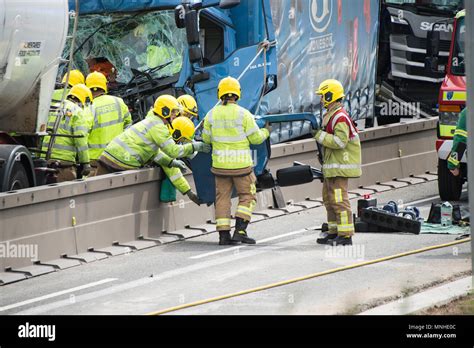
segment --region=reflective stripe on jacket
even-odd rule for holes
[[[323,121],[324,130],[319,130],[315,137],[316,141],[323,145],[323,173],[325,178],[338,177],[352,177],[350,178],[360,177],[362,173],[361,166],[361,145],[357,130],[352,121],[346,112],[341,106],[332,110],[329,110]]]
[[[467,141],[467,135],[468,137],[466,119],[467,109],[465,109],[460,113],[459,117],[454,134],[453,141],[452,150],[448,159],[448,169],[452,170],[458,168],[463,157],[466,149]]]
[[[80,135],[77,138],[56,136],[52,149],[51,155],[51,159],[61,160],[76,163],[76,155],[80,163],[89,163],[88,142],[88,124],[82,108],[67,99],[65,103],[64,113],[59,124],[56,134],[63,135],[71,135],[75,136]],[[60,113],[58,112],[51,112],[48,119],[48,123],[47,127],[49,131],[53,131],[54,126],[56,119]],[[43,140],[42,151],[47,151],[51,137],[47,136]]]
[[[125,169],[129,169],[140,168],[154,159],[161,150],[172,158],[178,158],[187,156],[193,152],[193,144],[177,145],[172,138],[168,129],[163,120],[150,111],[146,118],[140,122],[133,125],[111,141],[104,151],[103,156]]]
[[[253,166],[253,163],[249,144],[258,145],[262,143],[268,138],[269,134],[268,129],[260,129],[256,123],[252,114],[247,110],[233,103],[225,105],[218,105],[209,111],[205,118],[202,136],[204,142],[213,146],[212,161],[212,167],[219,169],[239,169]]]
[[[94,99],[91,109],[89,123],[90,128],[89,141],[89,154],[91,160],[97,160],[107,146],[114,138],[122,133],[128,127],[132,124],[132,119],[128,108],[121,98],[108,95],[103,95]]]

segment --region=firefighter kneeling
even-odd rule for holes
[[[318,244],[341,245],[352,245],[352,237],[354,229],[351,207],[348,196],[348,179],[361,177],[361,146],[357,128],[343,107],[344,89],[339,81],[330,79],[322,82],[315,94],[321,95],[321,101],[327,110],[322,123],[322,129],[317,131],[314,139],[323,146],[323,173],[324,177],[323,192],[323,201],[327,211],[329,229],[328,233],[317,240]]]

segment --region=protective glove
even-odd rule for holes
[[[184,161],[176,159],[175,159],[171,161],[169,165],[170,168],[178,168],[182,170],[184,173],[187,169],[187,167]]]
[[[209,153],[211,150],[211,146],[203,142],[195,142],[194,141],[193,146],[194,151],[206,153]]]
[[[189,190],[189,191],[185,193],[190,200],[199,206],[200,206],[201,202],[199,198],[196,193],[195,193],[191,190]]]
[[[267,130],[269,133],[270,135],[272,131],[272,127],[270,123],[268,121],[266,124],[265,122],[265,127],[263,128],[267,129]]]
[[[312,128],[311,130],[311,134],[314,138],[315,137],[317,133],[321,128],[321,122],[319,118],[320,117],[316,117],[316,121],[315,128]]]
[[[88,164],[82,164],[82,175],[84,176],[88,176],[91,172],[91,168],[90,164],[86,163]]]
[[[265,128],[265,127],[267,123],[264,118],[260,117],[261,116],[256,116],[255,119],[256,123],[259,128]]]

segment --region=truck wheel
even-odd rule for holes
[[[442,201],[458,201],[461,196],[463,182],[461,176],[456,177],[452,175],[447,166],[447,161],[439,159],[438,162],[438,186],[440,197]]]
[[[30,187],[27,173],[21,162],[17,161],[16,161],[12,169],[8,185],[8,190],[10,191],[14,191]]]

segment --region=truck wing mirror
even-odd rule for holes
[[[427,52],[425,62],[425,69],[428,73],[435,72],[440,72],[439,66],[439,62],[440,40],[440,31],[434,30],[435,26],[434,25],[432,30],[428,32],[427,39]]]
[[[427,39],[428,43],[427,48],[427,55],[431,57],[437,57],[439,56],[440,46],[440,31],[436,31],[432,29],[432,30],[428,32],[428,36]]]
[[[202,52],[201,47],[199,44],[197,45],[190,46],[188,51],[189,57],[189,61],[192,63],[196,63],[201,62],[202,58]]]
[[[188,45],[193,46],[191,45],[196,45],[200,43],[199,38],[198,16],[198,12],[195,10],[194,10],[187,12],[185,15],[185,23],[187,38]]]
[[[240,5],[240,0],[221,0],[219,4],[219,8],[224,9],[229,9],[234,7]]]

